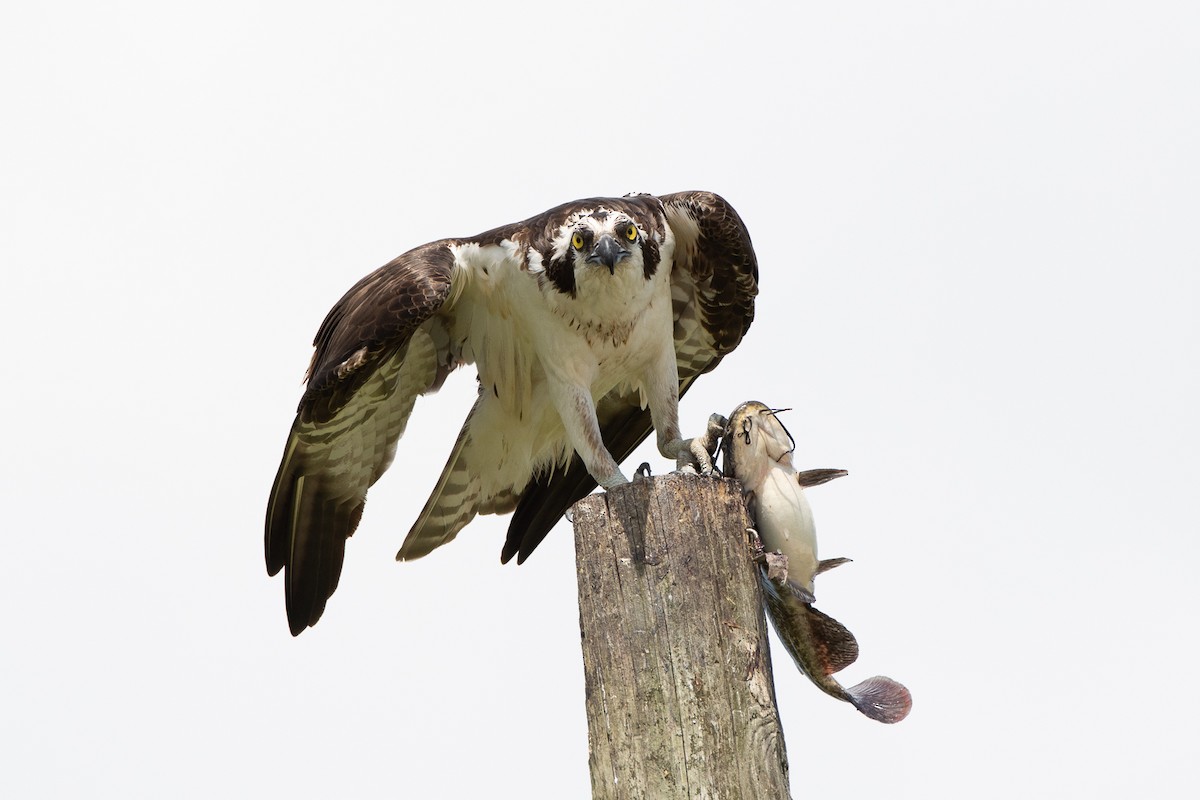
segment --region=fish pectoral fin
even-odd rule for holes
[[[850,563],[853,559],[845,558],[833,558],[819,561],[815,574],[818,575],[846,563]]]
[[[828,482],[837,478],[843,477],[848,475],[848,471],[840,469],[823,468],[803,471],[797,473],[796,478],[800,486],[805,488],[820,485]]]

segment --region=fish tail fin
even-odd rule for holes
[[[875,676],[846,689],[852,704],[867,717],[880,722],[890,724],[903,720],[911,710],[912,700],[909,690],[901,684],[885,676]]]

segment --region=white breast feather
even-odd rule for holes
[[[627,264],[614,275],[599,269],[581,269],[577,274],[577,298],[562,294],[547,282],[537,280],[540,264],[530,264],[523,246],[508,240],[498,245],[452,245],[456,260],[451,304],[444,306],[451,337],[462,361],[475,364],[479,371],[480,397],[471,420],[471,439],[460,456],[478,480],[483,497],[522,488],[535,468],[566,464],[574,451],[546,390],[547,371],[590,388],[595,400],[618,386],[645,393],[642,378],[647,366],[671,343],[670,257],[674,240],[660,244],[662,259],[653,279],[647,282],[639,265]]]

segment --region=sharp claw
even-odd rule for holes
[[[711,456],[707,450],[701,437],[696,439],[681,440],[676,459],[676,471],[688,474],[699,474],[707,476],[712,476],[714,469]]]
[[[676,472],[687,474],[698,474],[709,477],[722,475],[713,462],[722,435],[728,424],[726,418],[718,414],[711,414],[704,435],[689,439],[676,440],[663,447],[664,455],[674,450],[676,459]]]
[[[710,453],[715,453],[720,440],[729,424],[726,418],[718,414],[714,414],[709,417],[704,436],[707,448]]]
[[[649,462],[644,462],[639,465],[634,474],[634,480],[651,478],[651,468]]]

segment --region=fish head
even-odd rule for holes
[[[755,478],[775,464],[791,465],[791,455],[794,450],[794,440],[777,416],[779,412],[788,409],[772,409],[759,401],[749,401],[739,406],[730,417],[722,439],[722,445],[725,473],[754,486],[758,482]]]

